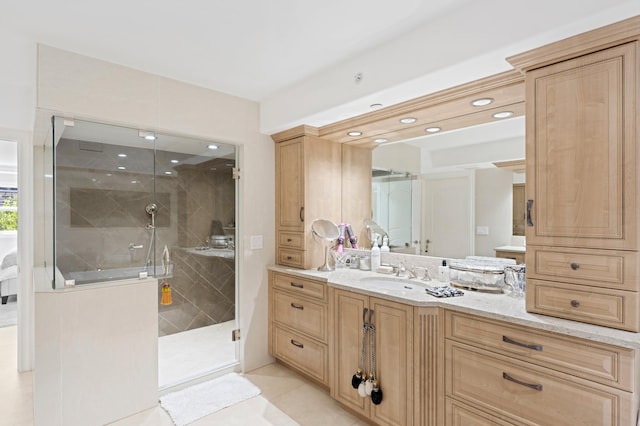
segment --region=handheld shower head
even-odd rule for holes
[[[149,214],[151,215],[155,215],[157,213],[158,209],[158,207],[156,203],[150,203],[145,207],[145,211]]]

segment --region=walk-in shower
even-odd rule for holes
[[[55,267],[54,289],[70,284],[81,285],[137,277],[141,274],[158,278],[159,291],[163,284],[170,283],[174,302],[168,306],[159,306],[159,335],[166,335],[233,320],[236,316],[236,278],[235,245],[227,244],[222,248],[207,247],[213,222],[221,224],[217,238],[225,238],[232,242],[236,241],[236,181],[233,177],[233,170],[236,166],[236,149],[233,145],[81,120],[73,120],[53,117],[52,155],[53,159],[52,180],[54,189],[53,260]]]

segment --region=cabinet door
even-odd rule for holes
[[[412,369],[413,349],[413,307],[406,305],[372,297],[369,306],[374,312],[373,322],[375,329],[376,373],[380,387],[383,393],[383,399],[380,405],[371,404],[371,419],[378,423],[392,425],[413,425],[413,373]]]
[[[334,291],[334,322],[335,326],[334,333],[334,346],[333,350],[334,362],[334,379],[331,391],[332,397],[351,409],[367,417],[369,412],[370,398],[360,398],[357,390],[352,387],[351,380],[359,365],[361,353],[363,312],[364,308],[368,306],[368,296],[338,290]]]
[[[276,144],[276,174],[277,180],[276,184],[277,220],[277,228],[292,231],[304,231],[304,139],[303,137]]]
[[[528,72],[526,77],[527,103],[527,180],[526,191],[528,200],[532,200],[531,215],[533,226],[527,226],[526,236],[528,244],[596,248],[637,249],[636,232],[636,112],[637,94],[636,57],[638,46],[633,42]]]

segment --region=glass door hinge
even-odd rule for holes
[[[240,340],[240,329],[234,329],[236,330],[232,330],[232,341],[235,341]]]
[[[235,179],[239,179],[240,177],[240,170],[241,169],[233,167],[235,168],[232,168],[232,178]]]

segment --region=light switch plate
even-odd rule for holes
[[[489,230],[488,226],[477,226],[476,230],[476,234],[479,235],[489,235]]]
[[[259,249],[263,249],[263,236],[261,235],[252,235],[254,236],[250,236],[250,249],[254,250]]]

